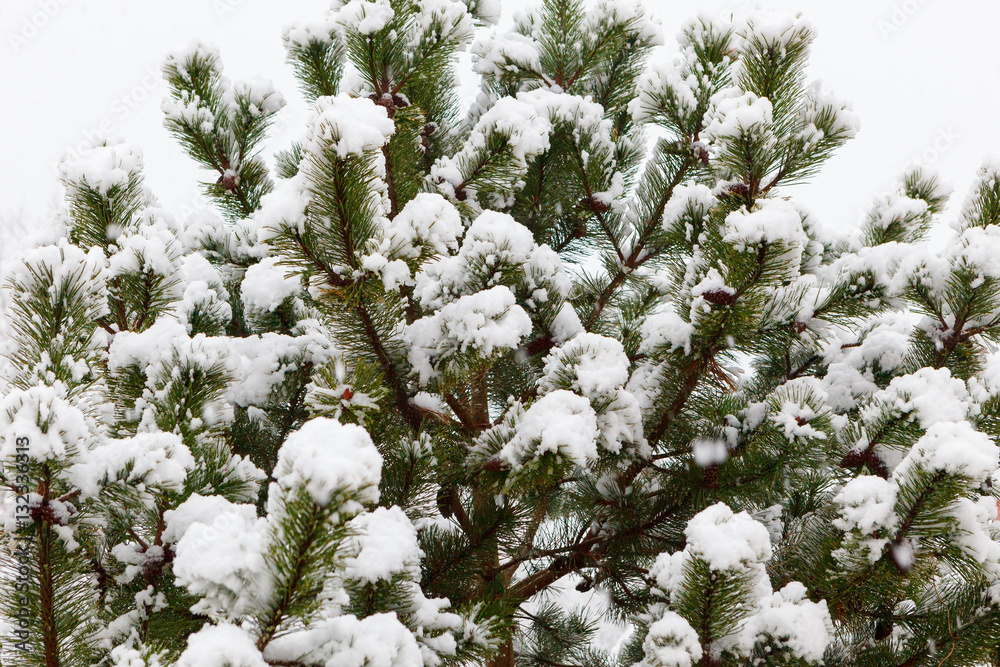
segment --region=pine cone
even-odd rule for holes
[[[871,451],[866,462],[868,466],[875,474],[884,479],[888,479],[890,471],[887,466],[878,455]]]
[[[238,177],[236,173],[227,169],[222,176],[218,179],[217,184],[221,185],[227,192],[236,192],[238,185]]]
[[[890,619],[877,619],[874,630],[874,638],[877,642],[883,640],[889,637],[892,633],[894,625]]]
[[[610,207],[606,204],[593,197],[585,197],[579,201],[584,206],[599,214],[606,213]]]
[[[499,458],[494,456],[486,460],[483,464],[483,470],[490,472],[502,472],[510,469],[510,465],[506,462]]]
[[[730,305],[736,301],[737,297],[736,293],[734,291],[726,289],[711,289],[702,293],[701,296],[706,301],[715,305]]]
[[[387,111],[387,115],[389,118],[393,118],[397,106],[394,101],[394,96],[388,93],[385,93],[380,96],[374,93],[369,95],[369,99],[373,100],[376,105],[384,107]]]
[[[529,355],[534,356],[540,354],[547,353],[555,344],[555,340],[547,333],[538,336],[528,343],[526,350]]]
[[[750,192],[749,186],[743,183],[735,183],[725,186],[724,190],[721,194],[722,198],[728,196],[745,198],[749,196]]]
[[[718,482],[719,476],[719,465],[714,464],[703,467],[703,479],[705,488],[715,489],[719,488]]]
[[[843,468],[848,469],[855,469],[860,467],[867,461],[867,451],[865,450],[852,449],[843,457],[839,465]]]
[[[692,151],[702,164],[702,165],[707,167],[709,164],[709,153],[705,144],[700,141],[696,141],[691,144]]]
[[[453,487],[441,487],[438,491],[436,499],[437,506],[440,513],[444,518],[451,518],[454,513],[452,507],[452,503],[457,497],[457,490]]]

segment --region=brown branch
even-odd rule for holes
[[[490,152],[482,163],[476,166],[468,177],[464,178],[460,184],[454,187],[456,195],[467,187],[469,183],[473,181],[485,167],[491,159],[500,156],[506,147],[506,143],[504,145]]]
[[[285,618],[301,579],[303,578],[307,563],[305,557],[313,543],[318,537],[318,533],[322,530],[323,522],[318,520],[314,516],[308,533],[305,537],[299,550],[291,577],[285,587],[284,593],[273,608],[266,622],[262,624],[261,632],[256,643],[258,650],[263,651],[274,637],[278,629]]]
[[[373,37],[369,35],[367,39],[368,53],[368,66],[370,79],[376,96],[380,97],[382,93],[387,92],[379,85],[382,81],[377,72],[376,69],[374,54],[374,41]]]
[[[147,543],[134,531],[132,527],[127,527],[126,531],[129,535],[134,540],[145,550],[149,548]]]
[[[762,189],[756,194],[760,197],[765,197],[787,174],[787,167],[782,167],[769,184]]]
[[[786,373],[786,382],[797,378],[804,372],[814,363],[820,359],[819,355],[814,354],[796,368]]]
[[[312,263],[325,277],[328,284],[335,288],[342,288],[354,283],[351,279],[347,278],[336,272],[311,250],[308,245],[302,237],[298,230],[289,230],[299,249],[310,263]]]
[[[467,535],[471,532],[473,528],[461,500],[460,494],[456,491],[449,500],[449,506],[459,526]]]
[[[594,46],[586,58],[581,58],[581,61],[577,69],[566,82],[563,88],[568,92],[569,89],[583,73],[585,69],[585,65],[590,59],[594,57],[607,42],[610,38],[612,31],[608,30],[604,35]]]
[[[484,429],[490,426],[488,395],[488,375],[484,372],[472,379],[471,400],[475,414],[476,424]]]
[[[407,425],[413,429],[419,428],[421,421],[420,411],[411,404],[405,381],[392,360],[383,342],[369,310],[366,306],[359,304],[352,308],[359,320],[372,352],[381,368],[386,380],[394,392],[396,406]],[[352,269],[360,269],[347,221],[350,216],[344,205],[344,197],[337,196],[337,209],[338,225],[348,264]],[[322,269],[332,287],[340,288],[352,283],[333,271],[319,258],[310,251],[297,231],[293,234],[308,259]],[[339,192],[344,187],[339,178],[333,187]]]
[[[442,392],[446,403],[456,415],[464,428],[471,433],[473,433],[479,430],[475,421],[471,414],[461,402],[451,392]]]
[[[682,182],[688,171],[694,164],[694,159],[689,156],[678,170],[661,199],[629,255],[624,261],[608,285],[599,296],[594,307],[583,323],[584,329],[589,330],[594,324],[615,291],[630,273],[643,264],[648,258],[643,252],[645,245],[659,224],[666,206],[672,197],[675,189]]]
[[[904,538],[916,520],[921,509],[929,496],[933,494],[936,489],[938,484],[946,477],[946,473],[942,472],[937,472],[929,483],[925,491],[916,498],[913,505],[907,514],[899,528],[895,533],[894,542],[899,542]]]
[[[620,248],[618,241],[612,233],[609,225],[602,211],[592,205],[592,209],[602,229],[612,245],[620,262],[624,264],[626,260],[624,254]],[[594,196],[593,189],[585,169],[580,151],[576,149],[573,153],[580,171],[581,182],[586,192],[588,200],[594,202]]]
[[[558,559],[548,568],[527,577],[509,590],[509,594],[514,600],[526,601],[563,577],[582,568],[588,562],[593,558],[588,550],[576,549],[566,558]]]
[[[60,667],[59,649],[59,642],[54,598],[55,577],[53,571],[52,541],[54,537],[49,518],[42,512],[36,520],[36,528],[38,540],[39,621],[42,627],[42,637],[43,651],[46,667]],[[43,465],[42,506],[47,506],[49,502],[50,474],[48,465]]]
[[[98,318],[97,322],[98,326],[108,333],[115,336],[118,332],[103,318]]]
[[[419,428],[421,421],[420,411],[412,404],[404,382],[383,344],[368,310],[363,305],[357,305],[355,311],[361,322],[367,338],[389,384],[393,388],[397,408],[407,424],[414,429]]]
[[[697,387],[702,377],[702,373],[708,365],[708,361],[714,357],[715,348],[708,348],[702,352],[701,356],[690,364],[677,394],[665,411],[648,438],[649,442],[657,442],[662,438],[666,431]]]
[[[400,93],[402,89],[418,71],[423,62],[427,60],[436,49],[447,43],[448,39],[454,32],[454,30],[449,33],[447,37],[443,35],[440,39],[423,51],[423,56],[419,62],[415,63],[408,73],[400,79],[400,81],[389,91],[391,95],[396,95]]]
[[[540,571],[526,578],[510,589],[509,594],[517,600],[523,601],[529,599],[563,577],[587,566],[596,564],[612,543],[621,539],[644,534],[670,517],[676,514],[680,505],[686,499],[682,498],[662,510],[649,520],[644,523],[612,533],[598,534],[597,530],[591,528],[589,537],[575,544],[561,549],[537,553],[538,557],[558,552],[570,552],[568,556],[558,557],[548,569]]]
[[[72,500],[79,496],[81,493],[81,489],[75,489],[55,499],[59,502],[64,502]]]

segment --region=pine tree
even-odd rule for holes
[[[859,229],[832,234],[791,200],[788,187],[806,180],[859,129],[849,105],[805,80],[813,30],[803,18],[764,15],[736,23],[700,17],[684,26],[673,55],[658,55],[660,28],[629,2],[547,0],[502,32],[488,0],[353,0],[284,34],[288,58],[313,109],[301,139],[269,160],[262,145],[285,100],[268,82],[230,82],[216,50],[199,42],[166,58],[165,126],[206,174],[203,191],[219,210],[180,223],[144,185],[142,152],[130,143],[97,145],[61,172],[66,191],[62,241],[27,252],[5,277],[12,327],[0,420],[4,522],[0,530],[1,663],[8,665],[231,666],[724,667],[742,665],[1000,665],[1000,528],[997,491],[1000,426],[1000,163],[986,161],[945,245],[928,242],[951,193],[934,173],[916,167],[874,202]],[[457,91],[457,52],[470,47],[482,89],[466,116]],[[609,624],[624,636],[614,647],[600,635]]]

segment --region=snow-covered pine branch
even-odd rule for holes
[[[465,665],[496,667],[714,667],[773,665],[995,665],[1000,637],[1000,525],[997,520],[1000,407],[1000,163],[987,159],[946,243],[928,241],[951,192],[938,175],[917,167],[875,200],[856,231],[836,235],[794,201],[787,186],[806,180],[859,129],[850,105],[806,79],[813,29],[802,16],[759,14],[733,22],[700,15],[681,28],[676,47],[662,48],[661,28],[633,1],[545,0],[502,29],[494,0],[350,0],[283,32],[288,60],[312,109],[300,139],[268,160],[262,144],[285,99],[267,81],[230,82],[215,48],[198,42],[166,58],[165,126],[207,175],[202,187],[217,208],[180,223],[145,184],[141,150],[132,144],[98,145],[62,169],[64,239],[28,252],[4,277],[13,316],[0,409],[0,629],[0,661],[10,665],[158,667],[405,667]],[[460,104],[456,53],[469,49],[482,89],[467,115]]]

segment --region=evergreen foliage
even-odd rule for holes
[[[850,108],[804,76],[814,31],[801,17],[760,16],[737,24],[701,17],[685,25],[672,58],[652,57],[660,33],[638,4],[548,0],[501,32],[494,3],[450,0],[354,0],[284,34],[287,55],[312,110],[302,138],[266,163],[263,142],[284,101],[268,82],[230,82],[214,49],[199,43],[166,58],[165,126],[209,177],[202,186],[219,211],[180,224],[144,186],[140,149],[128,144],[97,146],[60,174],[66,187],[65,238],[30,252],[5,277],[12,322],[0,422],[4,522],[0,528],[1,662],[6,665],[195,667],[338,666],[640,667],[1000,665],[1000,526],[996,490],[1000,428],[1000,163],[986,161],[946,244],[928,242],[951,194],[935,174],[918,167],[874,202],[858,230],[832,235],[792,202],[787,186],[809,179],[858,129]],[[456,84],[456,53],[468,47],[482,81],[479,96],[464,119]]]

